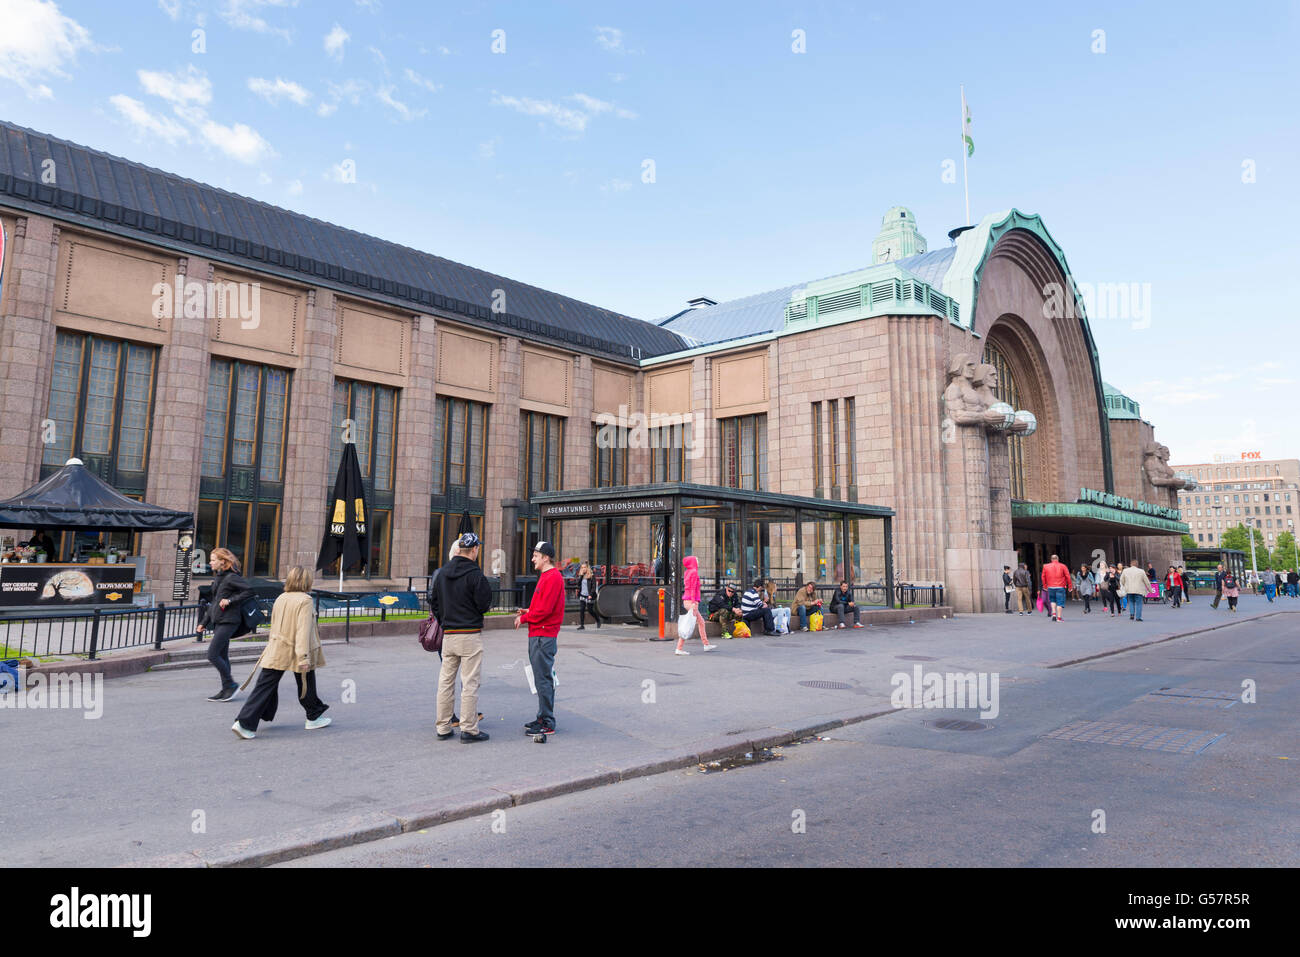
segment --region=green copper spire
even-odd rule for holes
[[[889,209],[882,219],[882,229],[873,242],[872,248],[873,264],[896,261],[905,257],[927,252],[927,244],[925,238],[919,234],[913,213],[907,207],[896,206]]]

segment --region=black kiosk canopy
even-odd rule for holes
[[[127,530],[150,531],[189,529],[194,527],[194,514],[159,507],[128,498],[87,470],[81,460],[72,458],[58,471],[31,488],[12,498],[0,502],[0,528],[60,529],[71,531]]]

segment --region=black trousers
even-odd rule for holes
[[[263,668],[238,717],[239,723],[248,730],[255,731],[260,720],[270,721],[274,719],[278,706],[278,686],[284,671]],[[329,708],[317,695],[314,670],[305,674],[307,692],[303,693],[304,674],[293,672],[300,702],[308,720],[316,720]]]
[[[767,607],[751,612],[747,615],[742,615],[740,619],[750,626],[756,624],[760,619],[763,623],[764,635],[772,635],[775,629],[773,614],[771,609]]]
[[[242,632],[242,624],[217,624],[212,630],[212,635],[207,655],[207,659],[219,672],[222,682],[222,690],[238,688],[238,683],[234,681],[231,671],[228,649],[231,638]]]
[[[585,626],[585,613],[590,612],[597,627],[601,625],[601,618],[595,608],[595,599],[591,597],[584,598],[580,596],[579,603],[579,626]]]

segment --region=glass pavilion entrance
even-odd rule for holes
[[[661,484],[539,493],[532,498],[542,522],[542,538],[555,544],[559,566],[569,579],[583,560],[591,562],[602,590],[598,610],[622,619],[633,615],[633,603],[639,603],[642,616],[657,602],[657,588],[664,587],[666,615],[675,617],[680,611],[683,556],[698,557],[704,603],[725,581],[741,587],[756,579],[775,581],[779,598],[788,602],[799,586],[811,581],[828,594],[842,578],[854,586],[860,604],[893,608],[892,509],[858,503],[683,483]]]

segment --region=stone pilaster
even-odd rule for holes
[[[341,429],[341,423],[333,422],[334,354],[338,333],[335,295],[327,290],[311,289],[308,293],[302,350],[302,361],[292,380],[288,424],[289,443],[287,449],[279,567],[280,575],[296,564],[314,568],[325,528],[329,497],[334,476],[328,473],[331,429]]]
[[[185,511],[197,511],[210,363],[208,349],[209,321],[205,316],[189,317],[173,317],[170,341],[159,349],[145,500],[152,504]],[[175,536],[168,534],[151,534],[140,536],[147,570],[157,597],[169,601],[175,558]],[[210,266],[206,261],[193,257],[182,257],[177,260],[177,274],[207,281]]]
[[[0,401],[0,485],[14,495],[36,483],[44,448],[41,438],[42,424],[48,410],[49,384],[56,331],[52,314],[58,263],[59,227],[50,219],[32,215],[15,219],[6,258],[3,294],[0,303],[0,381],[4,386]]]
[[[484,526],[485,546],[490,557],[497,548],[502,549],[507,569],[516,570],[518,558],[515,554],[516,527],[505,527],[501,502],[506,499],[519,499],[523,493],[520,483],[520,412],[519,397],[522,386],[522,359],[520,341],[516,338],[508,337],[501,340],[498,355],[498,381],[497,398],[489,413],[489,427],[487,441],[487,489]]]
[[[393,578],[424,574],[427,569],[433,479],[430,449],[434,427],[437,330],[434,317],[417,315],[412,317],[410,369],[406,387],[401,391],[397,426],[392,545],[390,567]]]

